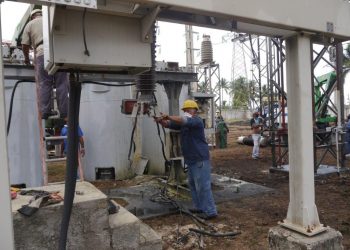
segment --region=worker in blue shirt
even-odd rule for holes
[[[194,208],[189,211],[193,213],[198,213],[198,217],[208,220],[217,217],[217,212],[211,189],[211,166],[208,145],[205,138],[203,120],[197,116],[198,106],[196,102],[192,100],[186,100],[183,105],[182,109],[184,112],[184,116],[170,116],[163,114],[159,117],[155,117],[155,121],[159,123],[164,127],[176,130],[180,130],[181,134],[181,143],[182,151],[185,163],[188,167],[188,179]]]
[[[79,125],[78,127],[78,135],[79,139],[80,147],[79,146],[80,154],[83,158],[85,154],[85,147],[84,142],[83,133]],[[66,123],[61,130],[61,136],[67,136],[68,133],[67,118],[64,119]],[[67,153],[67,139],[64,139],[63,144],[63,152],[65,156]]]
[[[344,155],[346,155],[347,158],[350,158],[350,113],[347,117],[347,120],[345,130],[346,128],[345,140]]]

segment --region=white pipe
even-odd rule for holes
[[[60,140],[68,139],[67,138],[67,136],[51,136],[49,137],[45,137],[46,142],[47,141]]]
[[[3,65],[2,52],[2,48],[0,48],[0,113],[0,157],[1,161],[0,168],[0,208],[1,220],[0,227],[1,231],[0,235],[1,249],[12,250],[14,249],[14,238],[12,216],[11,202],[10,193],[9,170],[8,158],[7,147],[6,124],[5,106],[4,85]],[[1,31],[1,20],[0,23],[0,40],[2,40]],[[1,19],[1,14],[0,15],[0,21]],[[1,7],[0,12],[1,13]]]
[[[66,157],[62,157],[64,158],[58,158],[46,159],[46,162],[56,162],[65,161],[66,159]]]
[[[336,92],[337,102],[337,109],[338,113],[337,118],[336,138],[336,147],[337,165],[337,170],[339,175],[340,169],[340,165],[339,161],[340,157],[339,146],[339,133],[340,133],[342,128],[341,125],[341,104],[340,91],[338,88]]]

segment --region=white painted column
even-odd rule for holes
[[[0,210],[1,218],[0,227],[1,231],[0,235],[1,249],[9,250],[14,249],[13,222],[12,221],[11,203],[10,192],[8,161],[7,147],[6,124],[5,102],[4,85],[3,68],[2,51],[2,47],[0,50],[0,116],[0,157],[1,161],[0,168]],[[2,40],[1,31],[1,20],[0,23],[0,41]],[[0,15],[0,21],[1,19],[1,14]]]
[[[287,88],[288,118],[289,164],[290,168],[289,174],[290,196],[290,200],[287,217],[281,225],[309,236],[319,233],[326,229],[320,224],[317,209],[315,202],[313,143],[312,104],[311,54],[311,42],[308,36],[300,34],[286,39]]]

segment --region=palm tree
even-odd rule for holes
[[[229,98],[231,98],[230,93],[230,85],[229,80],[228,82],[225,78],[221,78],[219,82],[220,90],[221,88],[221,94],[220,92],[222,99],[223,99],[223,92],[224,92],[229,95]],[[223,100],[223,102],[222,100],[222,107],[225,107],[227,102]]]
[[[231,88],[230,94],[233,98],[233,107],[240,108],[251,108],[253,102],[255,102],[259,95],[259,91],[257,85],[255,81],[249,81],[244,77],[240,77],[231,82]]]

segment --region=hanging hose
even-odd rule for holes
[[[20,80],[16,82],[13,88],[11,96],[9,111],[8,121],[7,126],[7,136],[9,133],[11,124],[12,116],[13,105],[14,97],[15,93],[17,88],[20,83],[35,83],[35,81],[33,80]]]
[[[68,119],[68,129],[67,144],[68,148],[67,153],[67,164],[65,180],[65,184],[64,203],[59,243],[59,250],[66,250],[67,236],[74,197],[76,185],[77,172],[78,160],[78,151],[79,139],[78,134],[79,118],[79,114],[81,91],[81,84],[79,83],[79,79],[75,79],[74,75],[72,72],[70,75],[69,104]]]

